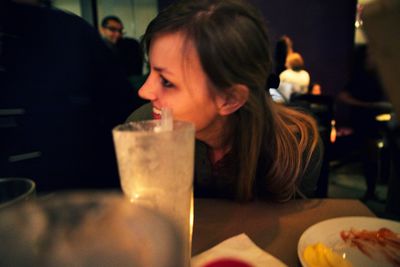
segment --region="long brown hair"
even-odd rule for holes
[[[230,123],[232,148],[231,152],[238,167],[238,174],[236,178],[236,197],[240,200],[250,200],[258,189],[254,188],[256,177],[264,177],[261,184],[256,184],[273,199],[279,201],[284,201],[289,199],[294,195],[297,184],[309,162],[317,143],[318,134],[315,123],[312,118],[299,112],[275,104],[265,92],[266,82],[271,71],[272,63],[269,49],[270,43],[265,24],[257,9],[245,1],[237,0],[189,0],[176,3],[164,10],[150,23],[142,40],[147,52],[154,37],[161,34],[170,33],[183,33],[188,41],[193,43],[197,50],[203,69],[207,75],[211,85],[219,90],[227,90],[236,84],[246,85],[249,89],[249,98],[243,107],[230,116]]]

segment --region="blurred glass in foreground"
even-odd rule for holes
[[[32,199],[35,195],[36,191],[36,187],[35,182],[29,179],[25,178],[11,177],[5,178],[0,178],[0,209],[7,207],[20,202],[24,200]]]
[[[173,225],[164,217],[150,210],[130,203],[120,195],[109,193],[92,192],[62,193],[47,198],[26,202],[0,212],[0,266],[78,266],[95,267],[102,266],[170,267],[180,266],[175,263],[181,258],[181,242]]]

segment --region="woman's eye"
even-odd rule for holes
[[[161,77],[161,82],[162,86],[169,88],[173,87],[174,85],[166,79],[163,77]]]

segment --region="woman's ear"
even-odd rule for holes
[[[239,84],[237,84],[228,89],[221,94],[217,96],[217,100],[219,109],[219,114],[223,116],[229,115],[233,113],[243,106],[246,102],[248,100],[249,94],[249,88],[245,85]]]

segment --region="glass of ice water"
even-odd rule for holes
[[[191,238],[193,214],[193,183],[194,161],[194,125],[188,122],[174,121],[169,129],[163,129],[162,120],[151,120],[147,121],[132,122],[117,126],[113,130],[113,135],[118,164],[121,185],[124,193],[132,202],[154,209],[171,219],[182,236],[185,251],[182,266],[189,266],[191,251]]]

